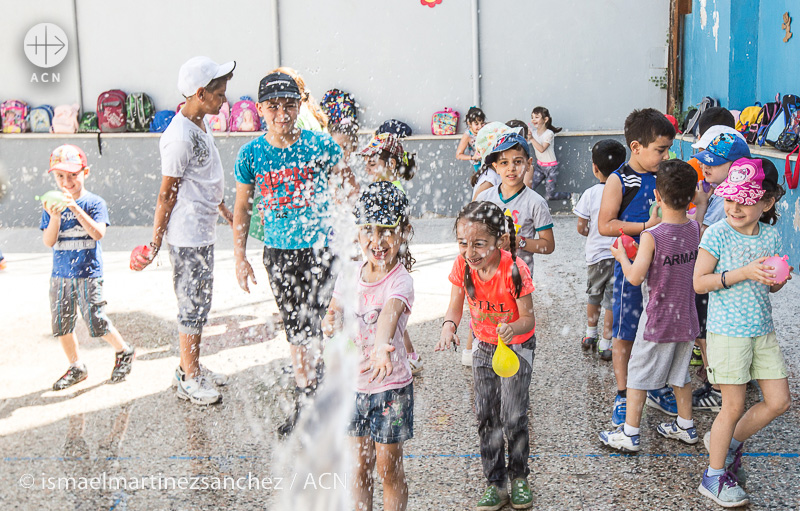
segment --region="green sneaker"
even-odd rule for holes
[[[478,502],[476,508],[477,511],[497,511],[503,508],[509,501],[508,493],[505,488],[499,488],[491,484],[486,490],[481,498]]]
[[[532,507],[532,494],[526,478],[519,478],[511,481],[511,504],[514,509],[528,509]]]
[[[696,345],[693,346],[692,356],[690,360],[690,366],[703,366],[702,353],[700,348]]]

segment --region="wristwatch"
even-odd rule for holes
[[[519,248],[525,248],[525,247],[527,243],[526,238],[522,237],[520,237],[519,245]]]

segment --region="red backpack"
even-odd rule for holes
[[[100,94],[97,101],[97,111],[98,125],[101,132],[123,132],[127,131],[126,118],[126,104],[127,96],[122,90],[110,90]]]

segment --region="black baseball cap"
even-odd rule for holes
[[[360,195],[354,209],[357,225],[374,225],[391,228],[398,226],[401,218],[408,215],[409,202],[405,194],[393,183],[385,181],[373,183]]]
[[[285,73],[275,72],[266,76],[260,81],[258,93],[258,103],[276,98],[290,98],[300,100],[301,96],[299,88],[295,81],[292,77]]]

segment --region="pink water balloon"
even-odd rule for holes
[[[783,283],[789,277],[789,271],[788,256],[780,257],[776,255],[765,260],[763,264],[775,268],[772,272],[776,278],[772,279],[777,283]]]

